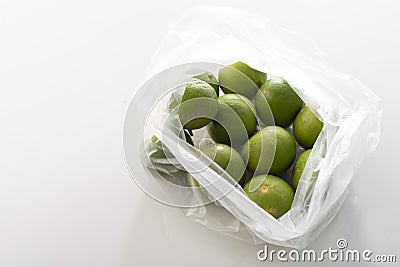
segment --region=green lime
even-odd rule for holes
[[[311,149],[304,151],[303,153],[299,155],[292,171],[292,183],[294,188],[297,189],[297,187],[303,171],[308,159],[311,152]]]
[[[247,168],[257,174],[263,173],[280,174],[290,167],[294,160],[296,155],[296,145],[293,137],[288,131],[278,126],[267,126],[250,138],[243,147],[242,154],[243,158],[248,161]]]
[[[269,80],[264,84],[260,87],[260,93],[257,93],[255,100],[255,105],[258,115],[263,122],[268,125],[272,123],[269,110],[264,107],[266,99],[274,118],[274,121],[276,125],[286,128],[292,123],[298,113],[301,109],[303,104],[302,100],[284,79],[280,78]]]
[[[238,152],[234,149],[224,144],[210,144],[201,148],[201,151],[216,163],[235,179],[239,184],[243,185],[245,177],[245,171],[246,167],[243,160]]]
[[[213,87],[218,97],[219,95],[219,86],[217,78],[215,77],[213,73],[209,72],[205,72],[203,73],[193,77],[203,81],[207,83]]]
[[[207,126],[207,131],[211,139],[213,139],[216,143],[220,143],[228,145],[231,145],[231,138],[228,134],[224,127],[221,124],[214,120],[212,120]]]
[[[215,142],[229,145],[234,144],[243,144],[256,129],[257,121],[255,114],[255,110],[251,101],[242,95],[232,94],[227,94],[220,97],[218,103],[218,112],[214,120],[206,127],[210,136]]]
[[[251,98],[256,94],[260,86],[265,82],[267,78],[267,74],[252,68],[246,64],[240,61],[235,63],[228,66],[224,67],[219,71],[218,75],[218,79],[220,83],[222,91],[226,94],[233,93],[237,93],[245,96]]]
[[[179,108],[178,113],[180,119],[183,125],[186,129],[192,130],[201,128],[207,125],[216,114],[218,110],[217,103],[217,96],[214,88],[207,83],[198,79],[194,79],[187,83]]]
[[[308,149],[312,147],[317,139],[322,129],[323,124],[312,112],[308,107],[304,107],[299,113],[296,117],[293,123],[293,132],[294,136],[297,141],[304,149]]]
[[[285,214],[291,207],[294,197],[294,193],[292,188],[282,179],[276,176],[263,174],[255,177],[245,184],[244,190],[249,198],[253,201],[259,206],[276,218],[278,218]]]

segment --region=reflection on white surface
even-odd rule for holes
[[[253,246],[209,230],[188,220],[180,211],[157,203],[143,194],[130,178],[123,161],[121,128],[125,111],[133,92],[145,74],[145,67],[171,21],[194,4],[188,1],[150,1],[139,3],[130,1],[96,2],[86,1],[41,1],[3,1],[0,5],[0,122],[0,214],[0,266],[186,266],[190,265],[217,266],[265,266],[257,260],[256,252],[264,246]],[[395,237],[399,236],[397,204],[400,204],[397,153],[400,149],[398,134],[399,95],[397,87],[400,56],[398,5],[397,1],[294,1],[289,4],[285,1],[241,1],[207,0],[202,3],[231,5],[266,14],[279,24],[304,33],[315,40],[333,66],[360,79],[383,98],[384,104],[381,141],[376,152],[362,165],[353,182],[350,194],[337,217],[310,247],[318,249],[330,246],[342,236],[356,249],[369,249],[381,254],[399,254],[398,243]]]

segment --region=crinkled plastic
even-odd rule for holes
[[[363,159],[370,153],[374,151],[379,141],[381,107],[379,98],[368,88],[355,78],[332,69],[322,63],[321,52],[297,33],[276,27],[263,17],[231,8],[211,7],[197,7],[183,14],[171,27],[149,65],[147,81],[137,90],[127,113],[124,128],[124,147],[127,164],[136,181],[141,177],[139,184],[146,193],[154,194],[145,189],[152,187],[151,177],[144,166],[143,141],[151,134],[155,134],[173,154],[181,167],[192,173],[201,185],[217,180],[221,175],[228,177],[220,182],[214,182],[207,190],[208,197],[215,198],[217,204],[184,208],[185,215],[210,228],[255,244],[266,242],[278,245],[304,249],[331,222],[343,203],[348,192],[349,184]],[[192,69],[190,63],[205,62],[227,65],[240,60],[255,68],[271,75],[283,76],[292,87],[324,124],[322,131],[313,148],[297,189],[293,203],[289,212],[277,220],[267,213],[246,197],[241,188],[226,189],[231,185],[228,175],[211,161],[195,161],[198,150],[175,138],[182,134],[162,125],[166,123],[165,112],[160,106],[165,107],[166,103],[158,104],[159,111],[154,112],[154,105],[166,94],[166,90],[176,86],[176,80],[171,78],[171,74],[163,76],[162,72],[174,66],[176,75]],[[168,189],[164,186],[156,198],[162,198],[168,195]],[[186,192],[185,196],[190,200],[199,197],[198,193],[190,194]],[[222,198],[217,195],[224,190],[228,192]],[[205,63],[204,69],[210,66]]]

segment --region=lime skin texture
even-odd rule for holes
[[[297,189],[298,184],[304,169],[308,159],[311,152],[311,149],[309,149],[300,154],[296,161],[292,171],[292,183],[294,188]]]
[[[264,84],[267,79],[267,74],[252,68],[248,65],[240,61],[228,66],[221,68],[218,74],[218,78],[222,91],[226,94],[237,93],[245,96],[251,99],[258,91],[262,84]]]
[[[227,172],[236,182],[243,186],[245,175],[246,166],[240,154],[234,149],[224,144],[210,144],[201,148],[200,150],[211,159]]]
[[[308,149],[312,147],[317,139],[322,129],[323,124],[312,112],[308,107],[304,107],[299,113],[296,117],[293,123],[293,133],[296,140],[304,149]]]
[[[217,95],[213,87],[207,83],[198,79],[194,79],[186,84],[186,87],[178,110],[178,114],[184,128],[189,130],[193,130],[201,128],[207,125],[211,120],[216,115],[218,110],[217,101]]]
[[[235,94],[227,94],[222,96],[218,100],[218,112],[213,121],[207,126],[207,130],[211,138],[216,142],[234,146],[241,145],[246,141],[247,141],[249,136],[256,131],[257,121],[253,105],[249,99],[241,95]]]
[[[249,198],[253,201],[259,206],[274,217],[278,218],[285,214],[291,207],[294,198],[294,194],[293,190],[289,184],[279,177],[267,174],[263,174],[255,177],[248,182],[244,185],[244,190]]]
[[[242,152],[242,157],[247,163],[247,168],[251,171],[257,174],[267,173],[279,175],[280,174],[289,168],[295,159],[296,153],[296,146],[295,141],[291,134],[286,130],[278,126],[267,126],[250,138],[243,147]]]
[[[303,101],[285,80],[281,78],[277,78],[269,80],[260,87],[260,92],[256,94],[255,103],[257,114],[261,120],[267,125],[272,125],[273,123],[284,128],[290,126],[293,121],[298,113],[301,109],[303,105]],[[270,109],[265,108],[265,99],[268,104]],[[270,111],[271,111],[274,119],[274,121],[271,121]]]
[[[213,73],[209,72],[205,72],[203,73],[193,77],[203,81],[207,83],[213,87],[218,97],[219,95],[219,84],[217,79],[214,75]]]

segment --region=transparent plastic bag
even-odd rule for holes
[[[124,152],[128,167],[138,185],[147,193],[158,200],[174,206],[182,206],[187,216],[208,227],[254,244],[265,242],[288,247],[304,248],[330,223],[340,208],[348,192],[349,184],[360,164],[366,155],[374,151],[379,141],[380,116],[382,111],[379,98],[369,89],[353,77],[336,71],[323,64],[320,51],[297,33],[275,27],[263,17],[231,8],[209,7],[197,7],[183,14],[172,26],[149,65],[147,79],[136,92],[127,112],[124,127]],[[167,107],[172,87],[179,91],[187,78],[207,70],[216,74],[222,65],[228,65],[239,60],[270,75],[283,77],[324,124],[323,128],[313,148],[304,170],[290,211],[277,220],[250,200],[225,171],[206,157],[199,161],[203,153],[185,142],[183,132],[168,126],[169,120]],[[173,155],[175,168],[189,174],[204,186],[201,191],[189,187],[172,188],[170,181],[152,178],[148,168],[149,160],[145,154],[146,140],[154,134]],[[197,145],[207,134],[200,131],[193,140]],[[211,200],[214,204],[202,206],[206,198]]]

